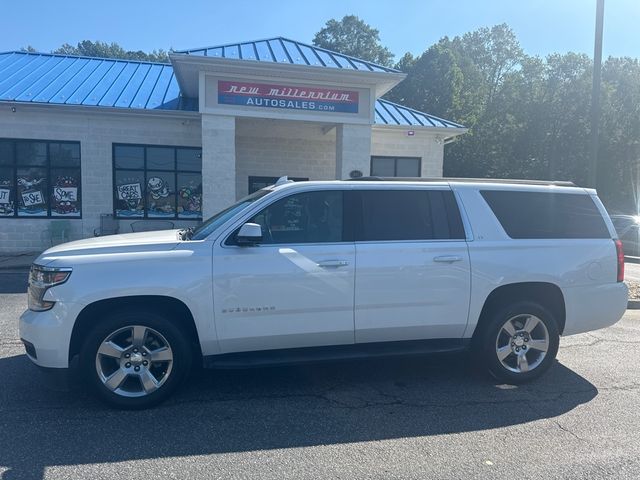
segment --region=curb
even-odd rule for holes
[[[628,302],[627,309],[640,309],[640,300],[629,300]]]
[[[23,252],[23,253],[0,255],[0,272],[6,272],[7,270],[16,271],[28,271],[30,268],[34,260],[38,257],[39,253],[37,252]]]
[[[8,262],[5,264],[0,263],[0,272],[11,270],[14,271],[16,270],[21,271],[27,271],[31,268],[31,263],[27,264],[23,263],[10,263]]]
[[[635,256],[631,256],[625,255],[624,259],[625,261],[625,263],[631,263],[640,264],[640,257]]]

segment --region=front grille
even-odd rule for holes
[[[27,355],[28,355],[34,359],[37,359],[37,355],[36,350],[33,344],[23,339],[21,339],[24,345]]]

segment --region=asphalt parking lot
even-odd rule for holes
[[[396,478],[411,479],[440,478],[596,479],[601,478],[640,479],[640,311],[628,311],[622,321],[609,329],[562,339],[557,365],[540,381],[519,387],[496,384],[472,371],[469,358],[459,356],[236,371],[207,372],[191,380],[182,393],[157,409],[135,412],[107,410],[78,387],[64,392],[43,387],[39,372],[29,363],[18,340],[17,319],[26,304],[24,273],[0,273],[0,479],[70,479],[194,478],[211,479]]]

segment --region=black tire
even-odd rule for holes
[[[175,325],[168,316],[160,313],[139,308],[125,310],[120,310],[110,313],[99,319],[84,340],[80,353],[80,369],[84,379],[98,398],[113,407],[124,409],[143,409],[157,405],[169,397],[182,383],[188,375],[191,369],[193,356],[189,342],[182,330]],[[125,396],[107,388],[100,376],[97,358],[98,350],[104,341],[114,333],[122,329],[126,332],[127,327],[140,326],[148,328],[151,336],[155,333],[159,333],[162,338],[168,345],[172,354],[171,368],[164,368],[166,375],[159,387],[150,393],[144,393],[140,392],[142,396]],[[128,376],[126,382],[138,379],[135,375]],[[173,318],[173,322],[180,321]],[[114,359],[114,363],[120,363]]]
[[[484,365],[491,375],[500,381],[511,384],[518,384],[527,382],[539,377],[553,365],[556,357],[559,345],[559,332],[557,322],[551,312],[538,303],[526,301],[520,301],[488,313],[488,318],[479,336],[476,350]],[[517,354],[513,351],[517,346],[503,328],[507,321],[513,319],[515,325],[520,325],[527,316],[534,316],[543,324],[548,335],[548,345],[543,357],[539,357],[540,351],[529,347],[527,352],[518,351],[521,354],[526,353],[525,358],[536,360],[531,364],[540,363],[527,371],[512,372],[508,367],[520,369]],[[498,348],[506,340],[512,352],[503,360],[510,365],[505,366],[498,356]],[[543,337],[544,331],[541,326],[537,326],[529,338],[539,335]],[[525,332],[516,328],[517,332]]]

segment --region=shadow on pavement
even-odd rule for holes
[[[8,468],[2,479],[42,478],[47,466],[116,462],[143,459],[322,445],[447,434],[514,426],[563,414],[593,399],[598,393],[596,387],[558,362],[541,380],[521,387],[499,386],[470,372],[466,356],[339,363],[314,366],[225,371],[206,371],[189,382],[185,389],[170,401],[152,410],[133,412],[111,410],[96,402],[78,386],[69,392],[53,391],[42,386],[36,368],[23,355],[0,359],[0,426],[0,467]]]

